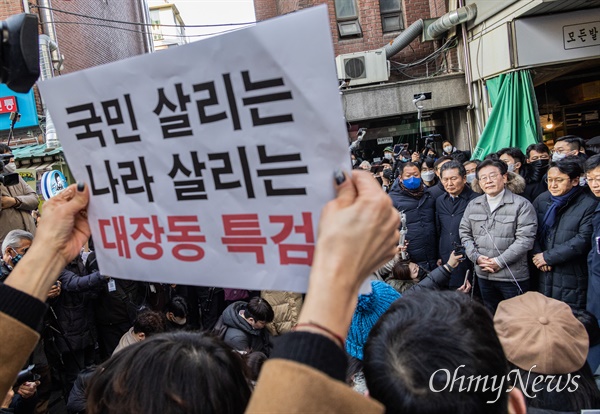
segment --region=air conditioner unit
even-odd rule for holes
[[[355,86],[388,81],[390,74],[390,65],[384,49],[367,51],[340,55],[336,57],[336,62],[338,79],[351,79],[350,86]]]

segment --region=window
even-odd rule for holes
[[[382,27],[384,33],[388,32],[399,31],[404,29],[403,17],[402,13],[400,0],[380,0],[380,11],[381,15]]]
[[[151,11],[150,12],[150,17],[152,28],[153,40],[163,40],[163,36],[162,31],[160,20],[160,14],[158,10],[153,10]]]
[[[358,19],[358,15],[355,0],[335,0],[335,4],[336,16],[340,37],[355,36],[362,34]]]

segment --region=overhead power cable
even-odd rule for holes
[[[145,23],[125,21],[95,17],[83,14],[68,11],[50,7],[40,6],[34,4],[30,4],[31,8],[45,9],[60,13],[81,17],[95,20],[113,23],[124,24],[139,26],[147,26],[151,27],[153,23]],[[181,26],[177,25],[160,24],[160,26],[167,27],[174,27],[197,28],[210,27],[233,26],[239,26],[256,24],[258,22],[254,21],[253,22],[233,23],[210,24],[202,25],[185,25]]]

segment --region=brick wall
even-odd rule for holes
[[[52,0],[52,6],[55,10],[54,16],[57,38],[61,54],[65,57],[65,69],[60,73],[64,74],[123,59],[140,54],[145,53],[144,39],[141,33],[142,27],[94,20],[83,17],[61,13],[57,10],[66,11],[104,19],[134,22],[143,22],[141,3],[137,0]],[[11,15],[24,12],[22,0],[0,0],[0,19],[5,19]],[[24,143],[28,142],[36,143],[33,137],[41,136],[41,130],[37,128],[15,130],[15,143],[22,139]],[[42,112],[39,96],[36,89],[36,95],[38,106],[38,113]],[[0,141],[7,138],[8,132],[0,132]],[[110,27],[92,26],[86,23],[102,24]],[[133,31],[118,30],[114,27],[126,28]],[[30,12],[37,13],[38,9],[31,7]]]
[[[277,7],[277,0],[254,0],[255,13],[257,21],[261,21],[269,19],[279,15]]]
[[[0,19],[4,20],[8,17],[15,14],[23,13],[24,11],[22,1],[14,0],[0,0]]]
[[[69,24],[61,23],[56,23],[57,39],[61,53],[65,56],[65,69],[62,74],[68,73],[111,62],[144,53],[144,41],[141,32],[143,26],[126,25],[117,23],[100,21],[78,16],[65,14],[55,11],[53,19],[57,22],[69,22]],[[53,0],[52,5],[54,9],[66,11],[104,19],[134,22],[142,22],[141,4],[136,0],[119,1],[105,0]],[[106,25],[111,27],[92,26],[86,23]],[[133,31],[120,30],[116,28],[128,29]]]
[[[327,4],[329,13],[331,32],[336,55],[363,51],[381,48],[387,43],[392,41],[401,32],[383,33],[379,8],[379,0],[357,0],[359,22],[362,30],[362,36],[353,38],[340,38],[339,36],[335,11],[334,0],[255,0],[254,5],[258,21],[289,13],[296,10],[321,4]],[[428,18],[432,16],[431,7],[437,7],[440,14],[445,13],[445,4],[447,0],[402,0],[405,28],[420,18]],[[433,42],[421,43],[419,39],[415,39],[409,46],[392,58],[391,60],[406,63],[418,60],[428,55],[434,51]],[[430,67],[419,67],[405,71],[405,75],[396,73],[392,80],[405,79],[410,76],[422,76],[426,74],[435,72],[438,68],[430,64]]]

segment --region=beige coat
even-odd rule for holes
[[[267,328],[271,334],[275,336],[290,332],[297,323],[303,301],[302,295],[298,293],[277,291],[262,291],[260,296],[264,299],[272,306],[275,316],[273,322],[268,324]]]
[[[245,413],[280,413],[284,412],[288,414],[301,413],[358,413],[362,414],[375,413],[379,414],[384,412],[384,405],[353,390],[343,382],[335,380],[323,373],[306,365],[283,359],[271,359],[264,364],[261,373],[247,409]]]
[[[37,209],[39,202],[38,197],[34,190],[19,176],[19,183],[13,186],[7,187],[0,184],[0,193],[2,197],[14,197],[21,203],[15,207],[0,210],[0,244],[8,233],[12,230],[18,229],[27,231],[35,235],[36,226],[30,211]]]

